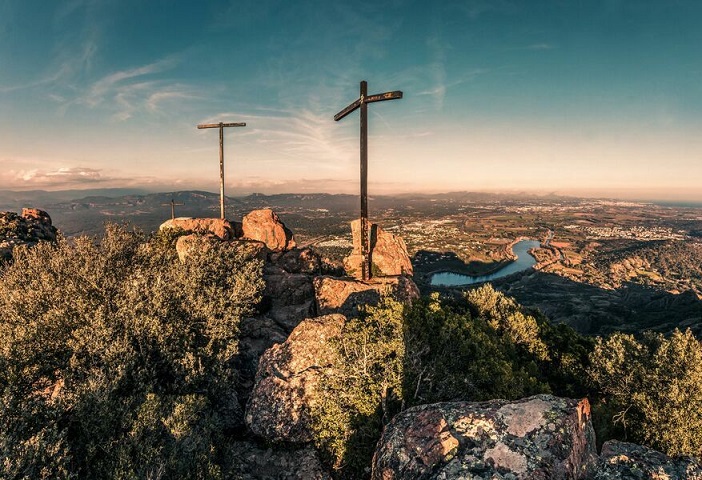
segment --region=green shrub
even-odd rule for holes
[[[629,334],[616,333],[606,339],[598,339],[592,355],[592,364],[589,370],[590,378],[603,396],[607,411],[613,412],[613,420],[625,430],[625,435],[636,441],[644,443],[671,455],[702,455],[702,345],[689,330],[683,333],[676,329],[668,339],[659,333],[646,332],[640,340]]]
[[[515,399],[539,393],[570,389],[582,391],[583,372],[575,364],[588,356],[590,343],[566,327],[549,327],[543,319],[528,314],[514,301],[488,286],[468,296],[467,301],[455,302],[439,298],[438,294],[418,300],[410,308],[385,298],[378,307],[367,308],[364,314],[348,321],[336,346],[335,368],[329,370],[320,382],[322,391],[319,401],[314,404],[312,413],[316,423],[317,445],[341,478],[366,478],[373,452],[384,425],[399,411],[413,405],[443,401],[476,401],[496,398]],[[552,351],[550,341],[568,347],[565,353]]]
[[[336,358],[333,363],[337,368],[329,369],[320,383],[322,391],[319,401],[313,405],[312,415],[315,419],[316,445],[341,476],[350,478],[365,477],[364,469],[369,466],[375,445],[384,425],[399,408],[396,404],[402,397],[402,363],[404,355],[404,346],[402,334],[403,305],[385,298],[378,307],[370,307],[358,318],[351,319],[346,323],[341,338],[335,342]]]
[[[2,478],[218,478],[220,471],[219,445],[224,435],[240,422],[232,360],[237,351],[237,329],[240,318],[250,312],[262,292],[261,264],[234,246],[213,243],[210,249],[195,250],[184,263],[179,261],[170,242],[158,237],[148,241],[142,234],[109,224],[99,242],[86,237],[16,251],[14,262],[3,270],[0,287],[0,454],[4,460],[0,470]]]
[[[548,385],[540,380],[536,360],[512,336],[497,329],[495,324],[508,322],[505,312],[497,312],[490,317],[480,313],[471,313],[471,309],[480,312],[480,305],[469,297],[468,304],[450,304],[439,300],[437,295],[417,303],[414,308],[408,311],[405,322],[405,337],[407,354],[405,360],[405,400],[408,405],[454,400],[476,401],[497,398],[512,399],[549,391]]]

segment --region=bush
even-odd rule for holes
[[[398,302],[385,298],[378,307],[368,307],[362,315],[347,322],[340,338],[335,342],[336,357],[332,363],[336,367],[327,370],[320,384],[322,391],[319,401],[312,405],[312,413],[315,423],[316,437],[315,442],[327,462],[332,464],[342,477],[353,478],[365,478],[364,469],[370,465],[370,460],[384,424],[399,410],[397,403],[402,397],[402,363],[404,355],[404,346],[402,334],[403,306]]]
[[[603,396],[608,411],[613,412],[613,421],[623,427],[626,436],[671,455],[702,455],[702,345],[689,330],[683,333],[676,329],[668,339],[659,333],[646,332],[639,341],[630,334],[616,333],[606,339],[598,339],[592,355],[592,364],[589,370],[590,378]]]
[[[221,475],[220,443],[225,434],[240,423],[240,409],[236,397],[233,358],[237,351],[237,328],[240,318],[250,312],[262,292],[261,264],[234,246],[214,243],[208,251],[194,251],[183,264],[178,259],[170,240],[158,237],[148,240],[141,234],[108,224],[103,239],[78,238],[72,244],[61,238],[56,245],[42,243],[31,249],[16,249],[14,262],[3,270],[0,285],[0,452],[4,460],[0,469],[2,478],[209,478]]]
[[[417,300],[412,307],[407,307],[386,298],[378,307],[367,308],[364,314],[348,321],[340,338],[336,343],[336,357],[320,384],[322,392],[312,411],[316,423],[317,445],[342,478],[364,478],[383,427],[399,411],[413,405],[443,401],[477,401],[495,398],[516,399],[535,394],[568,389],[582,391],[582,358],[587,358],[589,342],[566,327],[549,327],[543,319],[528,314],[516,302],[486,286],[467,296],[467,301],[455,302],[440,299],[437,294]],[[566,352],[551,351],[551,342],[567,347]]]

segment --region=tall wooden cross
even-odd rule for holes
[[[403,95],[402,91],[395,91],[372,95],[367,95],[367,81],[361,81],[360,86],[360,97],[342,110],[333,117],[337,122],[360,107],[360,180],[361,214],[360,220],[361,232],[361,251],[363,259],[362,264],[362,280],[369,280],[371,275],[369,235],[368,212],[367,181],[368,160],[367,141],[368,122],[367,117],[367,104],[380,101],[397,99],[401,99]]]
[[[174,199],[170,199],[172,200],[170,202],[165,204],[161,204],[161,206],[171,206],[172,220],[175,219],[175,206],[182,206],[185,204],[181,203],[175,203]]]
[[[246,123],[224,123],[220,122],[215,124],[201,124],[197,125],[197,129],[219,128],[219,141],[220,175],[220,207],[221,219],[225,219],[224,194],[224,138],[223,131],[224,127],[242,127],[246,126]]]

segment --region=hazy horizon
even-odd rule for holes
[[[483,194],[506,195],[519,195],[541,197],[562,197],[628,201],[654,203],[687,204],[702,205],[702,196],[688,195],[683,192],[647,191],[630,190],[626,191],[598,190],[565,191],[527,190],[521,189],[509,190],[446,190],[424,191],[397,190],[391,191],[380,191],[376,190],[369,196],[408,196],[415,195],[419,196],[449,194]],[[101,188],[97,187],[85,188],[55,189],[28,189],[14,190],[10,188],[1,190],[19,193],[44,192],[51,194],[74,194],[76,199],[81,198],[82,192],[86,192],[84,196],[103,194],[107,196],[142,195],[191,191],[202,191],[218,196],[220,187],[204,186],[177,189],[144,187],[121,187],[117,186]],[[272,195],[305,195],[319,194],[342,195],[358,195],[358,190],[349,189],[341,191],[325,189],[297,191],[281,189],[252,190],[248,191],[231,191],[225,190],[225,195],[230,198],[244,197],[255,194]]]

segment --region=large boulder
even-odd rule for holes
[[[268,316],[275,320],[289,332],[298,325],[300,321],[314,315],[315,309],[315,294],[312,279],[309,275],[289,273],[283,270],[269,267],[264,274],[265,287],[263,297],[263,304]]]
[[[290,449],[277,449],[265,448],[249,441],[234,441],[227,444],[225,448],[228,456],[231,460],[230,468],[225,472],[225,478],[233,478],[239,480],[332,480],[331,476],[323,467],[315,450],[309,447],[296,450]]]
[[[181,229],[187,232],[204,235],[213,235],[221,240],[230,240],[236,238],[235,227],[232,223],[225,219],[211,218],[201,218],[179,217],[177,218],[168,220],[159,226],[159,230],[174,229]]]
[[[673,459],[659,452],[646,447],[626,442],[608,441],[603,444],[601,454],[596,473],[591,477],[595,480],[660,479],[702,479],[702,465],[699,461],[689,457],[684,457]]]
[[[287,339],[287,333],[273,320],[264,316],[258,317],[249,317],[242,319],[239,325],[238,346],[238,352],[234,360],[234,365],[238,375],[238,387],[237,391],[239,400],[244,404],[247,402],[254,384],[260,358],[264,352],[274,345],[282,343]]]
[[[402,276],[396,277],[384,277],[376,278],[369,282],[363,282],[354,280],[324,276],[314,278],[314,287],[318,314],[326,314],[334,312],[338,312],[350,317],[357,315],[359,306],[364,305],[377,305],[382,296],[390,296],[403,303],[410,303],[419,297],[419,291],[416,285],[410,278]]]
[[[590,419],[590,409],[587,399],[579,400],[565,399],[547,395],[539,395],[516,401],[494,400],[486,402],[454,402],[417,406],[398,414],[385,428],[373,459],[372,479],[382,480],[401,479],[450,479],[457,478],[484,479],[533,479],[550,480],[580,479],[591,473],[596,463],[595,436]]]
[[[236,248],[245,255],[250,258],[255,258],[265,262],[267,255],[266,249],[264,244],[260,242],[245,240],[231,240],[223,243],[218,237],[212,234],[190,234],[178,237],[176,244],[176,249],[179,259],[183,262],[192,254],[197,251],[205,252],[211,250],[215,244],[221,244],[232,248]]]
[[[376,224],[371,224],[369,229],[371,257],[371,276],[382,276],[413,275],[413,269],[406,245],[403,239],[384,230]],[[353,252],[344,259],[344,266],[349,275],[360,278],[363,258],[361,251],[361,219],[351,222],[353,242]]]
[[[247,406],[245,417],[246,424],[252,432],[268,441],[277,442],[304,443],[312,441],[314,434],[310,412],[318,395],[318,385],[325,369],[331,368],[335,355],[332,341],[340,335],[346,320],[344,316],[336,314],[303,320],[293,331],[284,343],[275,345],[264,353],[260,360],[254,387]]]
[[[56,241],[57,229],[52,225],[52,221],[48,213],[42,210],[31,208],[23,208],[21,216],[14,212],[0,212],[0,261],[11,259],[13,250],[16,246],[31,246],[35,245],[41,241],[48,241],[52,242]]]
[[[191,234],[178,237],[176,244],[176,251],[181,262],[183,262],[195,251],[209,251],[212,247],[212,240],[216,238],[214,235],[206,235]]]
[[[242,224],[242,229],[244,238],[263,242],[271,251],[276,252],[284,251],[292,249],[296,246],[292,233],[280,220],[277,214],[270,209],[263,209],[259,210],[255,210],[243,217]]]
[[[279,255],[275,260],[276,265],[288,272],[293,273],[300,273],[316,275],[321,274],[322,262],[320,255],[308,247],[300,249],[295,248]]]

